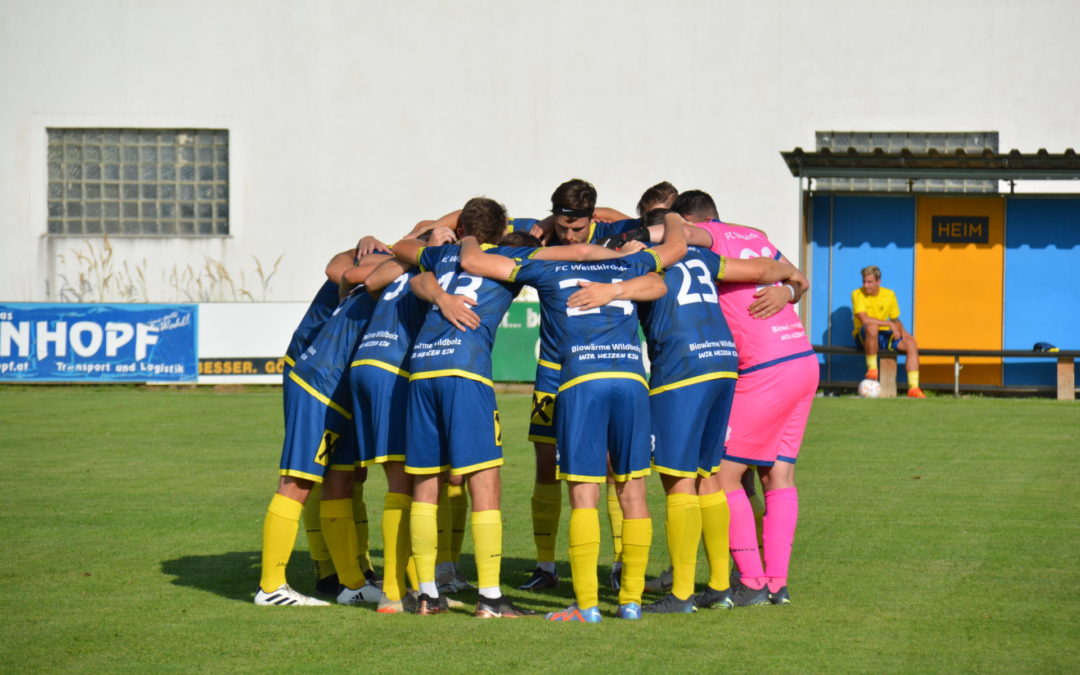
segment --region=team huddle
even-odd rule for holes
[[[284,386],[285,434],[279,484],[264,521],[262,570],[256,605],[327,605],[290,588],[284,573],[303,518],[321,591],[343,604],[377,603],[379,613],[439,614],[458,604],[448,596],[473,587],[456,568],[468,509],[477,573],[477,618],[536,616],[502,594],[501,428],[492,379],[491,355],[497,327],[523,284],[535,289],[541,305],[540,342],[529,434],[537,453],[532,515],[537,567],[521,590],[538,591],[558,585],[555,544],[566,482],[570,506],[568,555],[575,601],[566,609],[545,615],[551,621],[599,622],[600,496],[604,484],[616,557],[609,583],[618,593],[617,618],[638,620],[644,614],[791,602],[786,582],[799,505],[793,472],[818,378],[818,362],[793,307],[809,284],[760,230],[721,222],[711,196],[696,190],[680,194],[666,182],[645,191],[635,219],[597,206],[594,186],[575,178],[554,190],[550,217],[511,220],[496,201],[480,197],[436,221],[423,221],[390,248],[369,237],[329,261],[327,279],[294,334],[287,353]],[[658,472],[666,495],[665,523],[671,568],[648,589],[669,591],[659,600],[643,605],[652,528],[644,477]],[[382,465],[388,482],[382,515],[384,567],[381,581],[370,563],[363,485],[372,464]],[[698,550],[703,542],[710,571],[706,587],[694,593]],[[752,505],[754,472],[755,468],[765,496]],[[645,333],[650,371],[646,374],[638,327]]]

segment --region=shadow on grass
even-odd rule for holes
[[[247,603],[252,600],[260,575],[261,554],[258,550],[207,555],[192,555],[161,562],[161,573],[173,577],[171,584],[194,588],[222,597]],[[517,587],[527,582],[536,563],[530,559],[508,557],[503,559],[501,579],[503,592],[524,606],[541,611],[560,610],[569,605],[574,598],[568,563],[557,563],[561,581],[557,587],[537,592],[518,591]],[[314,566],[306,553],[298,552],[290,561],[288,571],[289,583],[301,593],[314,594]],[[607,565],[601,565],[598,570],[600,601],[617,605],[617,592],[610,590],[607,584],[611,568]],[[459,565],[466,577],[475,584],[476,577],[474,560],[471,555],[462,555]],[[454,595],[468,605],[476,602],[476,590]],[[381,550],[371,550],[372,557],[381,558]]]

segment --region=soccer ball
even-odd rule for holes
[[[859,396],[865,398],[878,398],[881,393],[881,385],[877,380],[865,379],[859,383],[857,390]]]

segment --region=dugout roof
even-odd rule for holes
[[[896,152],[887,152],[881,148],[874,148],[872,152],[860,152],[853,148],[840,152],[823,149],[811,153],[797,146],[793,151],[780,152],[793,176],[811,178],[833,177],[856,178],[897,178],[908,179],[931,178],[1018,180],[1025,179],[1080,179],[1080,157],[1072,147],[1059,154],[1053,154],[1044,149],[1026,154],[1014,149],[1006,153],[999,153],[989,148],[979,152],[967,152],[960,148],[952,152],[941,152],[931,149],[924,153],[914,153],[907,149]]]

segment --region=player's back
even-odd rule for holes
[[[747,312],[758,290],[763,287],[752,283],[725,283],[720,286],[719,302],[734,337],[738,353],[740,371],[767,365],[790,358],[800,357],[813,352],[803,326],[793,306],[788,304],[778,313],[767,319],[755,319]],[[734,259],[749,259],[759,257],[782,258],[781,254],[772,242],[761,232],[752,228],[712,221],[698,225],[711,233],[713,240],[711,250],[720,255]]]
[[[422,248],[419,256],[420,270],[433,272],[441,287],[449,293],[469,297],[477,303],[472,309],[480,319],[479,327],[472,330],[460,331],[444,318],[435,305],[428,309],[416,338],[410,358],[410,368],[413,378],[452,375],[491,380],[491,352],[497,327],[519,289],[516,284],[495,281],[466,273],[460,268],[460,247],[455,245]]]
[[[652,303],[642,303],[639,309],[648,344],[651,370],[650,385],[653,390],[696,378],[706,378],[723,373],[733,376],[739,365],[732,334],[718,303],[718,291],[716,283],[723,275],[722,258],[708,249],[690,247],[683,259],[665,271],[666,294]]]
[[[363,285],[358,285],[335,309],[311,343],[299,356],[290,376],[300,379],[317,393],[342,403],[347,401],[347,369],[352,356],[372,314],[375,304]]]
[[[334,282],[327,280],[318,291],[294,332],[285,353],[285,360],[289,367],[293,365],[298,357],[309,345],[323,325],[339,304],[339,285]]]
[[[376,303],[364,334],[357,347],[351,364],[366,363],[390,369],[408,369],[408,355],[429,306],[410,292],[409,282],[417,274],[416,270],[411,270],[400,275],[385,288]]]
[[[622,372],[640,376],[644,383],[644,371],[637,331],[638,323],[636,307],[632,301],[616,300],[598,308],[583,310],[567,307],[568,298],[579,289],[582,281],[605,283],[627,280],[661,268],[657,256],[651,251],[644,251],[627,257],[595,262],[563,262],[536,260],[523,260],[514,271],[514,279],[536,287],[542,304],[550,320],[551,336],[558,352],[563,388],[579,378]]]

